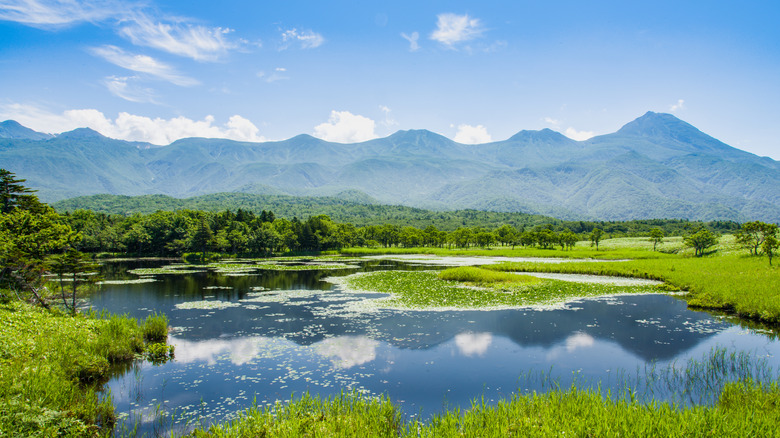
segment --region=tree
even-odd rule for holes
[[[598,250],[599,242],[602,238],[603,232],[600,228],[595,228],[591,231],[590,236],[591,246],[595,245],[597,252]]]
[[[774,255],[780,246],[780,240],[773,235],[768,235],[765,239],[762,244],[762,249],[764,253],[768,256],[769,261],[769,265],[772,266],[772,259]]]
[[[663,243],[664,233],[662,229],[658,227],[654,227],[656,228],[651,229],[649,233],[650,241],[653,242],[653,251],[656,251],[656,247],[658,243]]]
[[[16,179],[15,174],[5,169],[0,169],[0,212],[4,213],[8,213],[13,209],[30,201],[34,202],[38,199],[34,196],[29,194],[36,191],[28,188],[21,184],[27,180],[23,179]]]
[[[61,222],[60,217],[50,206],[33,202],[29,208],[18,206],[7,213],[0,214],[0,286],[13,290],[19,299],[36,302],[45,307],[49,307],[44,298],[46,279],[44,275],[47,269],[45,258],[48,254],[58,252],[77,243],[81,236],[72,230],[69,226]]]
[[[190,239],[190,245],[193,250],[201,252],[201,260],[205,260],[206,253],[209,247],[212,243],[214,239],[214,234],[204,216],[201,216],[196,229],[194,231]]]
[[[559,241],[561,246],[565,248],[572,249],[575,245],[578,240],[578,236],[570,230],[567,229],[559,234]]]
[[[50,271],[58,276],[60,283],[60,290],[63,303],[66,310],[74,314],[76,313],[76,300],[78,285],[80,283],[93,283],[98,279],[94,276],[99,266],[91,260],[88,255],[71,248],[66,253],[50,256],[47,261],[47,265]],[[69,280],[72,287],[71,297],[69,304],[66,297],[64,285],[64,279],[66,275],[70,277]]]
[[[718,243],[718,237],[707,229],[701,228],[696,233],[684,237],[683,240],[686,245],[694,248],[695,252],[695,256],[700,257],[704,254],[704,251]]]
[[[735,235],[737,240],[742,246],[748,248],[751,255],[758,255],[763,248],[762,244],[768,236],[776,236],[779,227],[775,224],[770,224],[759,221],[754,221],[752,222],[743,223],[741,230]]]

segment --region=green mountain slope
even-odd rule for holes
[[[45,201],[51,202],[75,196],[102,193],[129,195],[158,194],[186,197],[222,192],[239,192],[270,195],[331,196],[350,192],[380,203],[437,209],[481,209],[495,211],[521,211],[572,219],[581,218],[620,220],[663,217],[670,218],[780,221],[780,163],[726,145],[672,115],[649,112],[613,133],[578,142],[551,130],[521,131],[507,140],[478,145],[463,145],[426,130],[399,131],[391,136],[353,144],[330,143],[304,134],[277,142],[251,143],[217,139],[189,138],[161,147],[109,139],[85,128],[45,139],[34,139],[34,132],[6,121],[7,130],[25,138],[0,138],[0,163],[27,181]]]

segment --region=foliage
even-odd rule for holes
[[[684,237],[684,243],[688,246],[694,248],[696,256],[700,257],[704,255],[705,250],[717,244],[718,240],[717,236],[708,230],[704,229],[700,229],[695,233]]]
[[[749,249],[750,254],[755,255],[759,255],[765,240],[769,237],[776,237],[778,230],[778,226],[775,224],[770,224],[759,221],[743,223],[742,226],[738,233],[736,233],[737,240],[740,244]]]
[[[591,243],[592,247],[594,244],[596,248],[597,251],[598,249],[599,243],[602,238],[603,234],[602,230],[598,228],[594,228],[591,232],[589,236]]]
[[[0,213],[9,213],[14,209],[28,204],[37,202],[37,198],[33,195],[29,195],[36,190],[29,189],[20,183],[25,183],[26,179],[17,179],[13,173],[5,169],[0,168]]]
[[[227,210],[259,217],[265,211],[271,211],[274,217],[261,218],[262,222],[273,222],[277,219],[307,218],[313,216],[326,215],[336,222],[351,223],[357,227],[390,225],[398,227],[409,226],[421,229],[431,226],[443,231],[451,232],[461,227],[472,228],[498,229],[504,225],[514,228],[519,233],[537,226],[551,225],[553,230],[559,232],[568,229],[578,235],[590,233],[596,226],[610,236],[615,237],[646,235],[654,227],[660,227],[667,236],[681,235],[702,225],[716,233],[736,232],[740,226],[734,221],[718,221],[702,222],[679,219],[645,219],[625,221],[562,220],[547,216],[519,213],[471,210],[437,211],[402,206],[352,202],[332,197],[300,197],[277,195],[258,195],[242,193],[218,193],[183,199],[160,195],[127,196],[115,195],[97,195],[74,198],[54,203],[55,209],[65,214],[76,215],[78,211],[94,214],[101,221],[136,215],[150,216],[156,213],[171,213],[175,211],[202,211],[214,214]]]
[[[80,236],[67,225],[61,222],[61,217],[51,208],[34,200],[23,207],[17,207],[6,213],[0,214],[0,287],[10,289],[21,299],[38,303],[47,307],[44,274],[48,267],[45,260],[48,254],[64,250],[79,240]]]
[[[663,242],[663,238],[665,237],[664,233],[662,229],[658,227],[653,227],[655,228],[651,229],[649,234],[650,240],[653,244],[653,251],[656,251],[657,245]]]

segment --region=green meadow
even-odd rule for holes
[[[66,436],[109,436],[116,418],[111,398],[100,393],[102,383],[106,381],[116,367],[128,366],[133,359],[146,357],[154,361],[164,361],[173,354],[163,343],[167,338],[167,319],[161,315],[152,315],[141,325],[134,319],[120,316],[68,314],[56,310],[48,310],[15,301],[0,304],[0,420],[0,436],[39,437]]]

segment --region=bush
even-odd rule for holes
[[[165,342],[168,335],[168,320],[166,315],[154,313],[156,314],[147,317],[143,325],[143,337],[146,342],[153,343]]]

